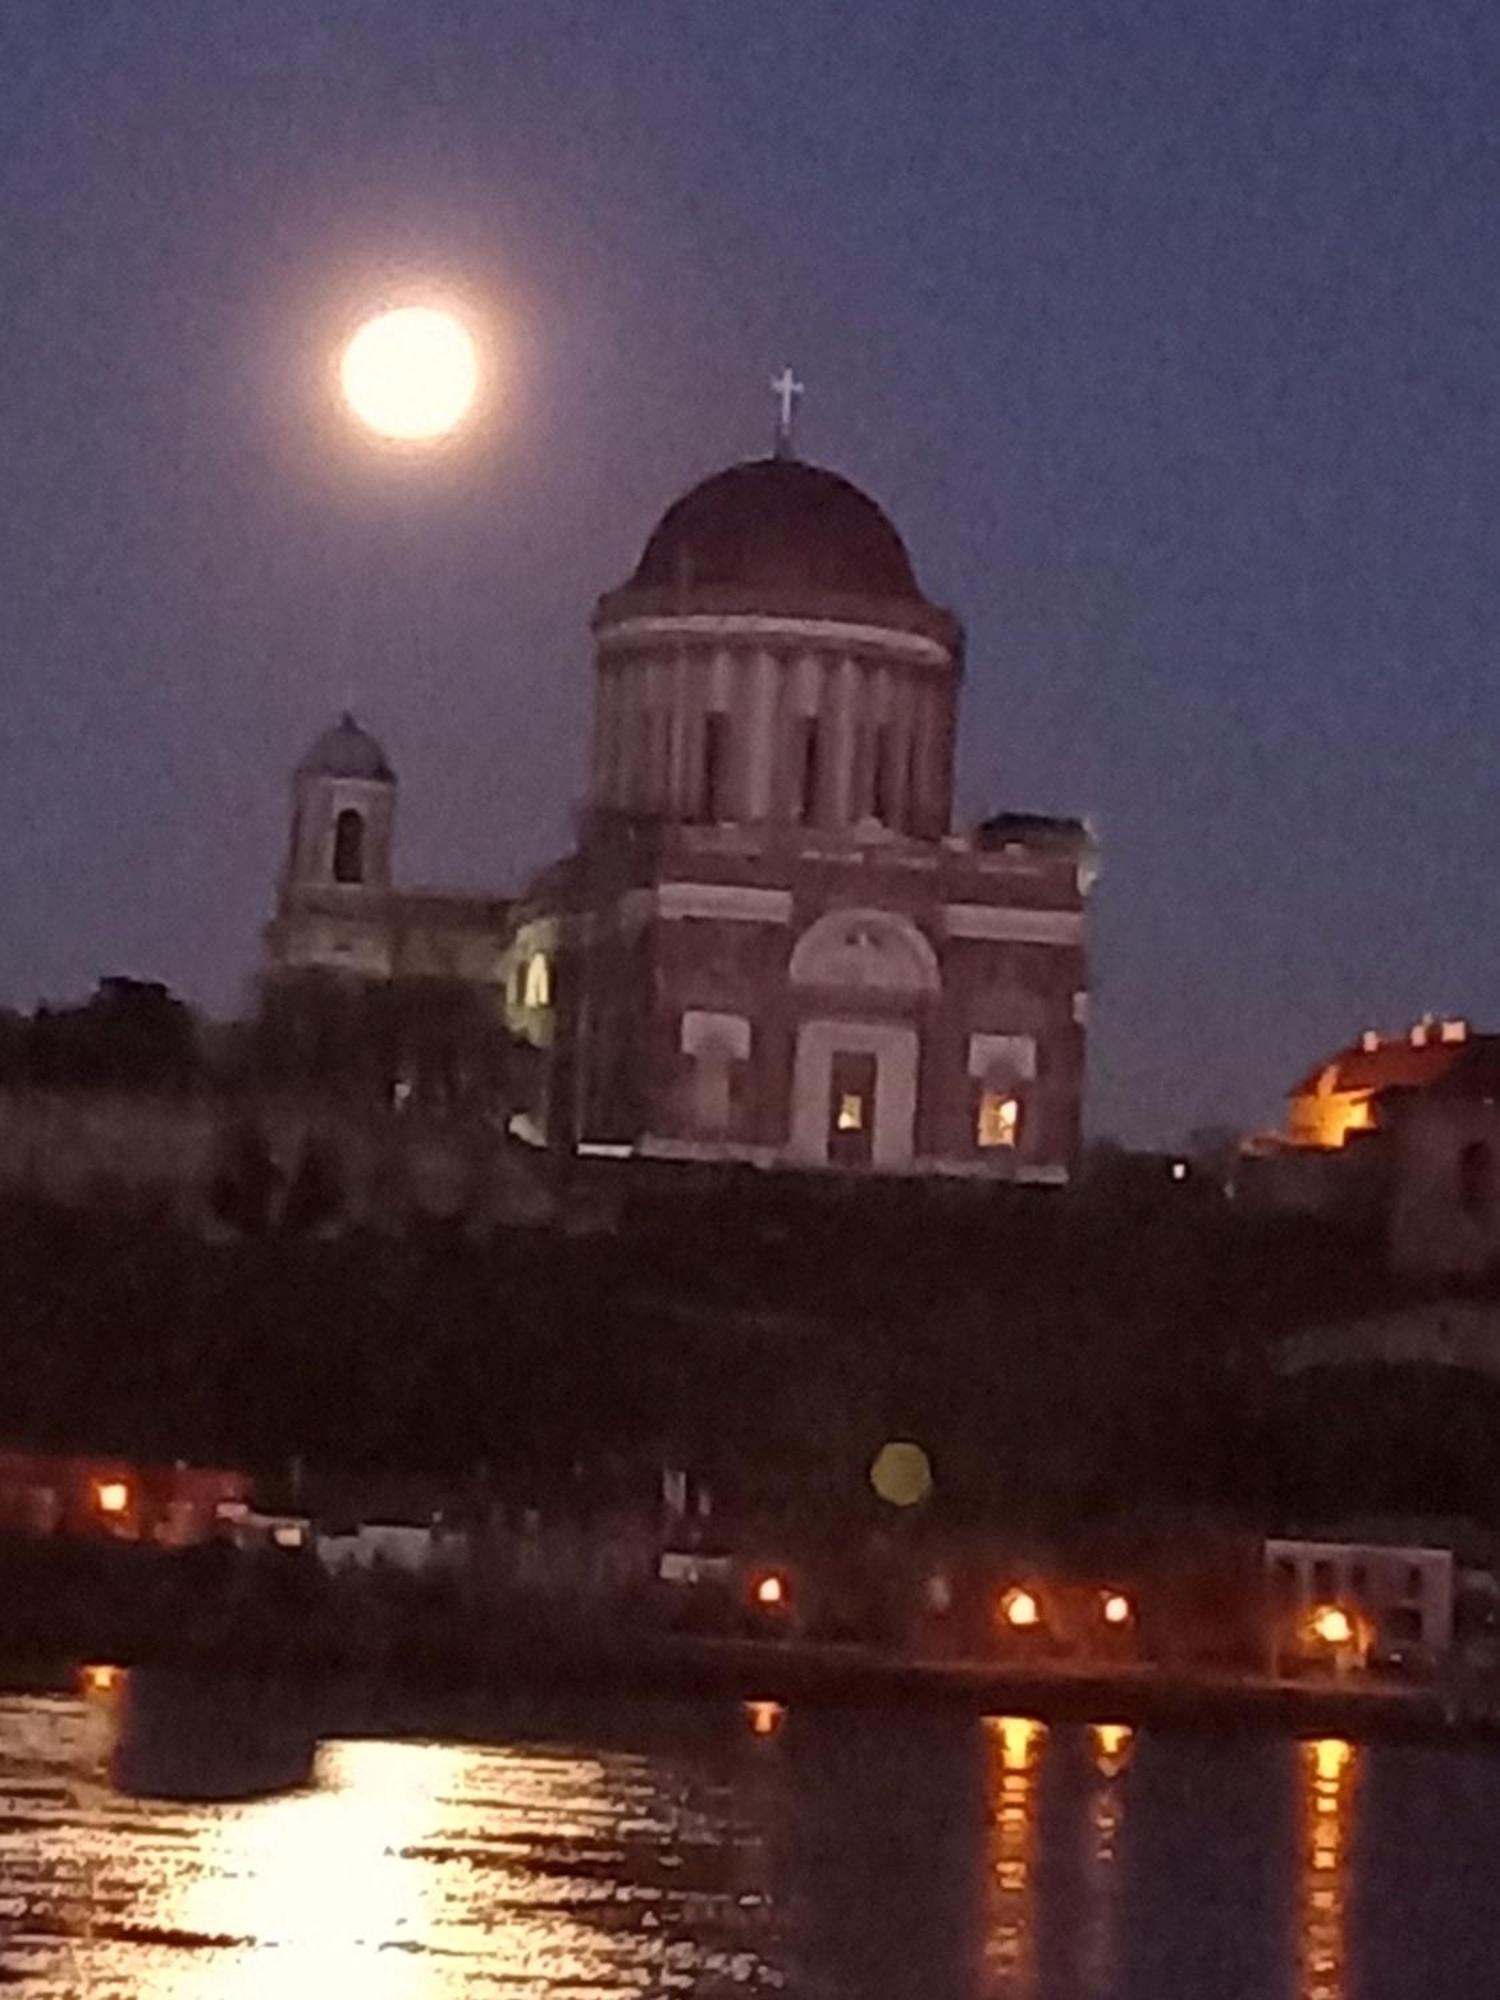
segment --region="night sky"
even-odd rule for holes
[[[583,775],[593,597],[626,575],[658,513],[690,481],[771,442],[770,373],[789,359],[807,384],[798,445],[868,487],[904,532],[926,589],[968,624],[959,806],[1090,813],[1104,845],[1094,936],[1093,1130],[1166,1141],[1205,1121],[1267,1121],[1297,1071],[1366,1024],[1399,1025],[1428,1007],[1500,1027],[1496,465],[1500,330],[1500,12],[1491,0],[948,0],[5,0],[0,9],[0,436],[0,998],[81,997],[101,972],[160,977],[217,1013],[243,1004],[282,851],[287,769],[353,686],[403,777],[399,866],[406,881],[505,888],[565,844]],[[491,318],[503,350],[503,409],[466,448],[414,470],[358,448],[329,414],[327,360],[336,335],[392,285],[430,276]]]

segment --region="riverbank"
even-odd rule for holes
[[[850,1649],[702,1642],[681,1649],[671,1663],[673,1685],[704,1693],[734,1692],[747,1699],[850,1704],[916,1704],[1025,1715],[1049,1722],[1108,1721],[1158,1729],[1183,1728],[1342,1736],[1357,1740],[1488,1740],[1500,1746],[1500,1689],[1464,1690],[1366,1678],[1277,1680],[1267,1676],[1172,1672],[1148,1667],[1074,1668],[979,1661],[920,1661]]]
[[[404,1656],[334,1662],[210,1652],[116,1664],[169,1667],[203,1681],[271,1680],[294,1686],[326,1717],[326,1734],[362,1734],[374,1729],[425,1730],[491,1697],[574,1696],[725,1700],[806,1706],[882,1708],[1021,1715],[1047,1722],[1110,1722],[1151,1729],[1342,1737],[1362,1741],[1459,1742],[1500,1746],[1500,1690],[1417,1687],[1365,1678],[1284,1680],[1248,1675],[1187,1674],[1135,1667],[1081,1669],[983,1661],[920,1660],[862,1648],[739,1640],[672,1639],[622,1644],[561,1644],[462,1657]],[[0,1686],[9,1691],[68,1691],[78,1686],[83,1670],[71,1662],[33,1658],[0,1660]]]

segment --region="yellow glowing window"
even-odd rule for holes
[[[835,1127],[841,1132],[860,1132],[865,1126],[864,1099],[858,1092],[843,1092],[840,1097]]]
[[[524,986],[524,1005],[528,1008],[547,1008],[551,1003],[551,981],[549,961],[544,954],[536,953],[527,961]]]
[[[977,1125],[977,1140],[981,1147],[1015,1147],[1017,1143],[1020,1117],[1020,1104],[1015,1096],[987,1089],[981,1094]]]

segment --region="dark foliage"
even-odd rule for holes
[[[514,1070],[519,1053],[506,1029],[495,997],[464,981],[434,978],[366,982],[310,970],[267,981],[250,1037],[250,1070],[258,1085],[359,1105],[383,1107],[399,1101],[445,1116],[469,1114],[498,1115],[514,1098]]]
[[[662,1463],[691,1465],[724,1499],[867,1509],[866,1465],[886,1437],[915,1436],[932,1453],[945,1513],[1046,1527],[1153,1509],[1241,1511],[1328,1499],[1274,1390],[1268,1359],[1275,1339],[1308,1320],[1373,1307],[1390,1294],[1368,1245],[1305,1224],[1250,1220],[1194,1203],[1119,1208],[1067,1199],[958,1199],[918,1188],[812,1189],[774,1181],[640,1183],[621,1235],[596,1239],[522,1230],[475,1242],[456,1226],[434,1223],[404,1236],[319,1236],[316,1223],[332,1193],[312,1163],[282,1200],[299,1224],[265,1229],[271,1196],[247,1146],[224,1186],[245,1233],[215,1245],[168,1225],[13,1206],[0,1213],[0,1434],[30,1444],[241,1464],[475,1476],[519,1497],[621,1485],[649,1493]],[[1356,1507],[1381,1497],[1364,1474],[1383,1424],[1410,1424],[1412,1397],[1375,1389],[1363,1444],[1343,1454],[1337,1496]],[[1417,1456],[1405,1500],[1442,1511],[1455,1499],[1437,1444]],[[1483,1498],[1488,1415],[1465,1450],[1461,1498]]]
[[[193,1086],[202,1076],[197,1027],[190,1009],[160,983],[121,977],[102,978],[93,997],[81,1006],[39,1007],[31,1018],[9,1013],[0,1018],[0,1084],[56,1089],[109,1089],[136,1092],[179,1092]]]

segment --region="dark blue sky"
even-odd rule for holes
[[[691,479],[768,444],[771,370],[790,358],[809,385],[798,438],[889,507],[929,589],[969,626],[960,803],[1095,814],[1106,864],[1096,906],[1092,1126],[1136,1139],[1170,1138],[1197,1121],[1267,1119],[1286,1080],[1351,1031],[1437,1008],[1500,1026],[1496,482],[1500,317],[1500,13],[1491,0],[948,0],[5,0],[0,12],[0,912],[0,996],[81,995],[102,971],[161,976],[218,1011],[242,999],[282,849],[286,771],[350,677],[403,775],[401,859],[408,880],[505,885],[564,844],[582,774],[592,598],[625,574],[659,511]],[[498,313],[509,350],[507,408],[482,452],[396,480],[329,431],[322,373],[333,330],[400,272],[456,284]]]

